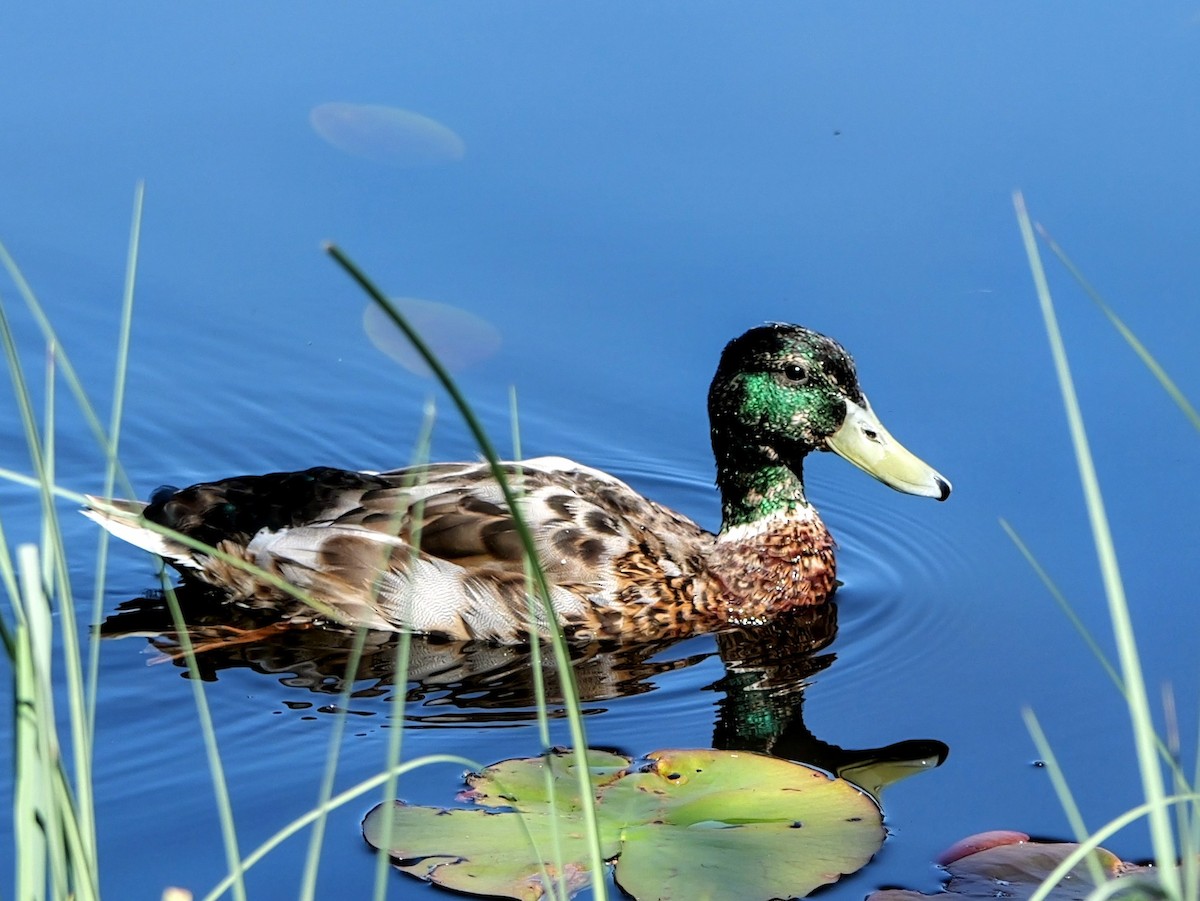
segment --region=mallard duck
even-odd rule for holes
[[[835,586],[834,541],[805,494],[802,465],[810,451],[833,451],[898,491],[945,500],[951,483],[893,439],[875,415],[858,384],[852,358],[836,341],[799,325],[771,324],[751,329],[725,346],[707,396],[723,523],[715,536],[678,513],[647,499],[613,476],[558,456],[503,463],[537,546],[555,616],[569,635],[583,639],[648,639],[768,622],[788,609],[825,602]],[[226,559],[205,554],[147,526],[156,523],[270,572],[311,594],[343,624],[506,642],[526,640],[551,628],[542,604],[530,604],[521,541],[487,463],[441,463],[377,473],[325,468],[233,478],[156,492],[149,503],[91,498],[86,514],[117,536],[161,556],[186,575],[223,588],[245,603],[273,603],[280,589]]]

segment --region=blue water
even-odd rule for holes
[[[1063,837],[1069,830],[1020,716],[1026,706],[1038,713],[1091,827],[1134,804],[1140,795],[1123,708],[1112,686],[997,523],[1002,516],[1019,529],[1110,652],[1104,604],[1063,413],[1009,198],[1015,187],[1186,391],[1200,397],[1195,337],[1200,331],[1200,176],[1197,170],[1200,21],[1192,4],[717,3],[240,5],[23,7],[6,15],[0,51],[0,236],[43,301],[99,409],[106,412],[134,182],[147,182],[122,459],[137,491],[225,475],[323,464],[382,469],[409,461],[427,397],[439,397],[435,457],[471,458],[472,441],[432,385],[375,350],[360,326],[364,297],[319,249],[333,238],[390,293],[450,303],[492,323],[503,336],[500,352],[461,374],[463,387],[506,447],[510,385],[517,389],[524,452],[564,454],[612,472],[711,528],[718,524],[703,398],[723,342],[763,320],[797,321],[840,338],[857,358],[864,388],[891,432],[955,483],[946,505],[896,494],[828,455],[808,464],[809,491],[842,546],[836,637],[803,694],[803,724],[818,740],[850,750],[930,738],[951,748],[943,766],[886,790],[889,841],[872,864],[825,895],[859,899],[874,885],[937,886],[930,858],[960,836],[995,827]],[[1152,693],[1174,686],[1188,760],[1196,731],[1195,481],[1200,439],[1065,272],[1050,270],[1115,532]],[[204,893],[224,875],[223,851],[189,683],[141,637],[102,642],[95,768],[106,897],[155,899],[167,884]],[[334,717],[317,709],[334,701],[299,661],[252,648],[206,681],[243,847],[249,849],[315,801]],[[587,702],[591,743],[633,752],[727,741],[731,691],[716,641],[703,636],[660,651],[635,677]],[[441,751],[488,762],[538,749],[526,708],[433,679],[409,705],[405,756]],[[321,140],[309,111],[327,102],[390,105],[434,119],[462,138],[464,156],[424,166],[354,156]],[[337,785],[345,787],[379,768],[389,731],[387,679],[365,678],[348,723]],[[365,895],[373,868],[357,826],[373,799],[331,817],[318,895]],[[102,464],[86,426],[59,392],[59,480],[80,492],[102,488]],[[294,897],[308,836],[286,843],[248,875],[252,898]],[[145,555],[116,548],[103,595],[106,615],[156,584]],[[0,514],[10,543],[38,538],[37,501],[24,487],[1,483]],[[62,507],[80,597],[91,597],[95,527]],[[45,350],[11,283],[0,290],[34,383],[40,385]],[[460,774],[447,766],[401,784],[409,801],[446,803]],[[13,400],[1,399],[0,466],[29,470]],[[1139,826],[1108,844],[1130,859],[1150,853]],[[396,875],[395,898],[422,890]],[[11,846],[7,818],[0,827],[0,861]],[[0,807],[12,797],[6,765]]]

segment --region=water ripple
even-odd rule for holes
[[[823,514],[838,542],[839,577],[843,583],[836,596],[839,609],[839,637],[837,646],[842,674],[868,666],[876,678],[881,664],[897,670],[916,657],[926,656],[959,628],[966,628],[967,606],[955,602],[954,588],[968,568],[967,553],[930,512],[928,503],[911,511],[900,505],[881,502],[870,494],[878,486],[867,485],[860,491],[843,492],[822,506]]]
[[[955,587],[964,584],[969,569],[967,552],[947,526],[939,505],[922,498],[906,498],[854,473],[826,477],[819,472],[811,479],[811,495],[838,542],[838,574],[843,583],[837,594],[839,634],[835,646],[838,671],[853,686],[869,672],[876,679],[882,667],[892,672],[931,652],[958,630],[968,628],[969,605],[958,603]],[[611,470],[654,499],[697,519],[705,527],[715,526],[720,511],[709,473],[663,461],[642,459],[615,462]]]

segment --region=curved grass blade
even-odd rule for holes
[[[537,553],[532,534],[520,513],[517,497],[501,468],[499,458],[490,440],[466,399],[448,372],[386,295],[335,244],[327,243],[325,250],[343,269],[386,313],[411,342],[451,398],[486,459],[501,490],[528,559],[535,564],[530,568],[536,595],[545,608],[547,621],[553,624],[557,622],[550,599],[549,587],[544,574],[536,564]],[[551,639],[570,732],[577,760],[592,873],[600,874],[604,871],[594,803],[587,780],[586,754],[587,744],[578,692],[568,650],[560,629],[555,626],[551,632]],[[603,879],[597,876],[592,885],[597,901],[605,901],[608,893]]]
[[[240,867],[239,873],[246,872],[282,843],[317,819],[377,788],[393,778],[424,766],[440,763],[451,763],[472,770],[480,770],[481,764],[463,757],[438,754],[418,758],[377,774],[350,787],[285,825],[239,861]],[[205,897],[202,901],[216,901],[234,885],[235,875],[226,875]]]
[[[5,268],[44,336],[46,343],[57,347],[58,363],[62,374],[74,396],[78,407],[84,416],[100,448],[107,453],[109,438],[83,387],[82,383],[69,357],[63,349],[49,318],[22,272],[2,242],[0,242],[0,265]],[[133,491],[130,481],[118,463],[117,474],[123,490],[132,495]]]
[[[1139,820],[1153,814],[1155,808],[1186,804],[1194,805],[1200,802],[1200,793],[1188,793],[1165,796],[1158,802],[1147,801],[1124,812],[1099,828],[1084,841],[1053,870],[1033,894],[1029,897],[1028,901],[1045,901],[1066,876],[1111,837]],[[1166,868],[1178,874],[1173,864]]]
[[[390,700],[391,721],[396,726],[389,733],[385,767],[391,777],[383,784],[381,802],[395,798],[398,791],[398,776],[395,771],[400,762],[403,748],[404,718],[411,653],[412,634],[403,629],[399,634],[393,666],[393,691]],[[436,419],[436,405],[431,397],[427,402],[415,445],[413,460],[417,465],[428,462],[434,424]],[[373,892],[374,901],[384,901],[387,895],[388,879],[391,873],[391,860],[385,850],[379,850],[376,855]],[[413,555],[419,552],[424,500],[420,500],[414,511]]]
[[[243,876],[245,868],[239,851],[234,814],[222,763],[214,724],[199,671],[195,650],[179,603],[164,564],[160,561],[158,575],[178,637],[179,644],[191,673],[190,682],[207,758],[217,807],[226,859],[231,874],[231,884],[236,901],[246,901],[247,897]]]
[[[0,340],[3,344],[34,475],[32,482],[38,493],[42,514],[42,536],[41,557],[46,599],[56,598],[61,612],[62,644],[74,765],[83,805],[73,807],[67,816],[77,821],[83,845],[83,854],[94,874],[96,855],[96,843],[90,790],[91,750],[85,687],[83,681],[82,658],[63,537],[55,504],[53,442],[54,374],[60,361],[55,340],[48,340],[46,416],[48,428],[40,429],[20,356],[7,316],[0,304]],[[46,724],[53,734],[51,738],[57,744],[57,725],[51,720]],[[13,603],[19,623],[22,618],[22,604]],[[11,565],[6,553],[0,563]],[[11,591],[12,577],[5,577]],[[6,255],[0,245],[0,257]]]
[[[1157,360],[1091,284],[1044,227],[1039,223],[1034,227],[1052,252],[1067,269],[1141,360],[1196,429],[1200,431],[1200,414]]]
[[[1118,650],[1118,656],[1128,693],[1127,698],[1143,790],[1149,806],[1149,824],[1155,856],[1160,865],[1166,887],[1171,896],[1178,898],[1180,891],[1179,874],[1173,865],[1175,858],[1172,822],[1163,801],[1165,794],[1163,775],[1158,759],[1157,741],[1136,642],[1114,544],[1067,356],[1033,230],[1022,195],[1017,191],[1012,198],[1044,320],[1072,440]]]
[[[342,689],[340,693],[338,709],[328,743],[324,773],[318,796],[318,807],[322,806],[332,797],[343,738],[356,676],[362,658],[367,628],[361,626],[355,630],[353,642],[346,663]],[[304,873],[299,897],[300,901],[312,901],[315,897],[318,873],[327,817],[323,811],[314,822],[304,868]]]
[[[1027,707],[1021,712],[1027,728],[1034,742],[1040,757],[1045,764],[1053,786],[1077,842],[1085,842],[1089,833],[1080,810],[1069,787],[1063,771],[1032,709]],[[1093,855],[1088,855],[1087,862],[1092,880],[1097,885],[1102,885],[1106,880],[1104,869],[1100,861]]]
[[[145,193],[145,181],[139,181],[135,187],[134,202],[126,264],[114,377],[112,407],[105,445],[105,473],[103,493],[104,497],[112,497],[120,467],[118,452],[131,340],[134,293],[140,244],[140,235]],[[91,617],[90,624],[94,635],[101,622],[108,561],[109,533],[101,528],[98,535]],[[88,692],[87,703],[87,717],[90,743],[94,733],[99,674],[100,642],[92,642],[89,653],[86,682]]]

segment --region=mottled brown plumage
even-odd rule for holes
[[[731,624],[756,625],[767,622],[780,612],[796,607],[821,603],[837,585],[833,537],[814,513],[809,519],[781,518],[760,531],[741,537],[730,536],[716,542],[706,561],[708,597],[715,599],[724,619]]]
[[[832,449],[899,489],[944,499],[950,485],[889,438],[858,388],[851,360],[835,341],[796,326],[772,325],[753,330],[727,346],[710,393],[710,414],[724,521],[717,536],[641,495],[611,475],[553,456],[502,465],[532,534],[556,621],[575,638],[664,638],[735,625],[761,624],[794,607],[822,603],[836,585],[833,540],[803,493],[802,460],[811,449]],[[409,629],[454,637],[517,641],[553,628],[543,604],[532,601],[523,547],[499,486],[486,464],[435,464],[379,474],[323,468],[229,479],[158,493],[151,503],[94,500],[87,513],[115,534],[163,556],[187,575],[224,588],[244,603],[274,603],[285,593],[270,580],[237,564],[244,560],[315,599],[315,616],[372,628]],[[163,528],[217,548],[222,554],[204,553],[178,540]]]

